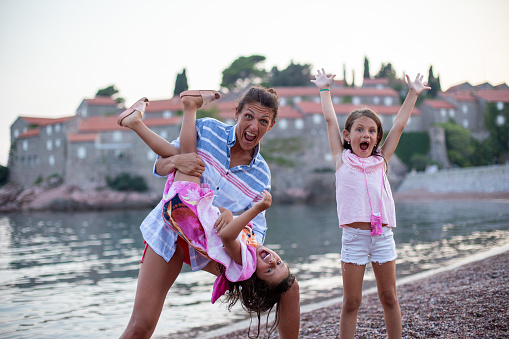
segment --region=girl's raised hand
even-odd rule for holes
[[[330,86],[333,80],[336,75],[332,75],[328,78],[327,76],[323,68],[322,67],[321,73],[319,69],[318,71],[318,75],[315,75],[315,80],[309,80],[312,82],[320,89],[328,89]]]
[[[258,209],[260,212],[265,210],[269,208],[271,205],[272,201],[272,197],[270,193],[268,191],[264,190],[262,193],[262,199],[254,204],[252,208]]]
[[[214,225],[216,232],[218,232],[231,222],[233,219],[233,215],[231,211],[227,209],[221,208],[219,208],[221,212],[221,213],[216,221]]]
[[[425,90],[428,90],[432,88],[428,86],[427,87],[427,82],[422,83],[423,76],[418,73],[413,83],[410,79],[408,75],[406,75],[406,80],[409,87],[409,91],[413,91],[418,95]]]

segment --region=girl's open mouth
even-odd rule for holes
[[[260,251],[260,258],[263,260],[271,255],[269,252],[263,249],[263,250]]]
[[[365,151],[366,150],[369,148],[369,142],[361,142],[360,145],[360,149]]]

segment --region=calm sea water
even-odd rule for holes
[[[149,210],[138,211],[70,213],[40,213],[0,215],[0,338],[114,338],[120,335],[128,321],[133,303],[143,245],[139,225]],[[403,277],[452,263],[472,254],[509,243],[509,200],[479,201],[397,202],[398,227],[394,230],[398,254],[397,276]],[[341,296],[340,257],[341,232],[338,227],[334,204],[321,205],[302,205],[272,206],[267,213],[269,229],[265,244],[278,250],[298,278],[301,288],[301,302],[305,304]],[[154,338],[186,338],[246,318],[246,313],[239,308],[229,313],[223,305],[209,303],[214,277],[204,272],[191,272],[185,267],[168,295]],[[374,287],[374,275],[368,266],[365,279],[364,288]]]

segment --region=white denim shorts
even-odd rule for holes
[[[395,260],[397,257],[392,229],[389,227],[383,227],[383,233],[380,235],[370,236],[370,230],[365,230],[343,226],[342,238],[341,261],[347,263],[351,263],[359,265],[365,265],[370,262],[375,262],[381,264]]]

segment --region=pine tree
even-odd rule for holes
[[[183,73],[179,73],[176,78],[174,90],[174,94],[172,95],[176,96],[180,94],[182,92],[188,90],[188,86],[186,73],[186,69],[184,68],[182,72]]]
[[[343,65],[343,72],[344,86],[347,87],[349,86],[346,79],[346,67],[344,63]]]
[[[364,71],[363,78],[365,79],[369,79],[370,77],[369,65],[369,61],[365,55],[364,64]]]

